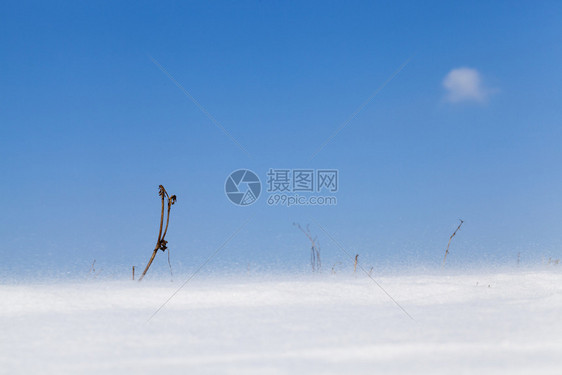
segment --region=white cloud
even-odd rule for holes
[[[443,86],[447,91],[445,99],[450,102],[455,103],[468,101],[481,102],[479,103],[485,102],[488,96],[489,92],[483,85],[480,73],[477,70],[470,68],[463,67],[451,70],[443,80]]]

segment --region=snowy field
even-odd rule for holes
[[[374,277],[415,319],[410,319],[365,275],[347,276],[335,275],[222,278],[218,279],[195,278],[147,323],[148,318],[181,284],[146,279],[141,284],[130,281],[101,281],[16,284],[0,285],[0,373],[5,374],[279,374],[562,374],[562,275],[556,267],[549,271],[528,271],[497,273],[434,274]]]

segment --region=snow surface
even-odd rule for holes
[[[215,374],[400,374],[404,373],[427,374],[562,374],[562,275],[552,270],[454,275],[435,274],[374,277],[416,320],[411,320],[365,275],[334,275],[225,278],[215,279],[195,278],[147,323],[148,318],[182,284],[150,280],[139,283],[128,281],[104,281],[15,284],[0,286],[0,373],[11,374],[104,374],[108,373]]]

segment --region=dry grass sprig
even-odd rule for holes
[[[308,224],[306,228],[306,232],[299,223],[293,223],[293,225],[297,226],[307,237],[311,243],[311,266],[313,272],[319,271],[321,267],[320,250],[317,241],[317,237],[312,237]]]
[[[175,204],[176,200],[176,195],[169,196],[167,192],[163,186],[159,184],[159,193],[158,193],[161,198],[162,203],[161,214],[161,218],[158,237],[156,245],[154,249],[151,257],[145,269],[139,279],[139,283],[143,279],[152,263],[155,257],[158,250],[165,251],[167,248],[167,243],[168,243],[165,239],[167,232],[169,223],[171,206]],[[165,202],[167,198],[167,213],[166,224],[163,232],[163,226],[165,207]]]
[[[442,267],[446,266],[445,265],[446,259],[449,252],[449,248],[452,240],[453,238],[461,227],[464,221],[462,219],[458,219],[460,220],[460,223],[456,229],[450,237],[448,243],[443,261]]]

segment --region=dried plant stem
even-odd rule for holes
[[[358,254],[356,254],[354,262],[354,273],[356,273],[356,270],[358,262]]]
[[[293,225],[297,226],[307,237],[311,243],[311,263],[312,271],[319,271],[321,267],[320,252],[319,247],[317,243],[316,237],[313,238],[310,232],[309,226],[307,225],[306,231],[302,228],[300,224],[294,222]]]
[[[454,236],[455,236],[457,232],[461,227],[464,221],[462,219],[458,219],[460,220],[460,223],[456,229],[450,237],[448,243],[444,257],[442,267],[446,266],[445,265],[446,259],[449,252],[449,248],[452,240]]]
[[[164,232],[162,236],[162,239],[166,236],[169,223],[170,213],[172,203],[168,196],[167,216],[166,223],[166,224]],[[162,200],[162,217],[163,219],[164,207],[164,197]],[[161,218],[160,231],[162,230],[162,220]],[[164,191],[167,197],[167,193],[164,189]]]
[[[164,251],[168,248],[166,247],[167,241],[164,239],[166,235],[169,223],[171,207],[176,201],[176,197],[174,194],[170,197],[164,187],[161,184],[159,187],[159,194],[162,198],[161,213],[161,217],[158,237],[156,245],[151,257],[146,267],[140,277],[139,282],[143,279],[151,265],[159,249],[160,250]],[[168,201],[167,208],[167,214],[166,225],[163,233],[162,233],[164,217],[165,207],[165,201],[166,197]]]
[[[139,280],[140,281],[142,281],[153,261],[157,252],[160,247],[160,243],[161,239],[163,223],[164,214],[165,202],[165,198],[164,194],[160,194],[162,198],[161,218],[159,232],[157,242],[155,248],[149,261]],[[163,188],[161,184],[161,192]]]
[[[132,279],[134,282],[135,278],[135,266],[132,266]]]
[[[139,279],[139,282],[142,281],[154,259],[158,249],[155,249],[145,269],[141,275]]]

